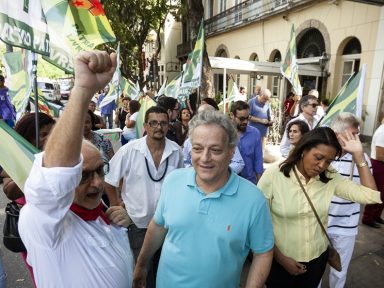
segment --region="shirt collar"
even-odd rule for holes
[[[301,173],[298,168],[296,164],[294,167],[294,168],[296,171],[301,182],[301,183],[305,184],[306,183],[306,179],[305,178]],[[291,181],[297,182],[296,176],[295,175],[293,169],[291,169],[290,174],[290,178],[293,180]],[[312,178],[311,178],[307,184],[312,182],[315,181],[320,181],[320,176],[318,175]]]
[[[217,198],[221,196],[222,194],[224,195],[231,196],[237,193],[239,185],[240,177],[233,170],[229,168],[230,172],[230,174],[229,178],[223,187],[216,191],[208,194],[205,196],[212,198]],[[190,170],[186,180],[187,186],[197,189],[199,191],[201,191],[198,186],[196,182],[196,172],[193,167],[191,167],[186,169]]]

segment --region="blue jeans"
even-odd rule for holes
[[[2,255],[0,255],[0,288],[5,288],[6,286],[6,278],[7,278],[6,274],[4,270],[3,259],[2,260]]]
[[[113,127],[113,114],[103,114],[102,116],[106,125],[107,130],[108,129],[112,129]]]

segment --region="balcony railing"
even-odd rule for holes
[[[262,19],[285,11],[294,7],[304,4],[314,0],[248,0],[237,5],[210,18],[205,20],[206,36],[210,36],[214,34],[219,33],[242,26],[243,26]]]

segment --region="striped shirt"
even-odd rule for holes
[[[328,215],[328,233],[332,234],[348,236],[352,236],[357,235],[358,231],[358,225],[360,213],[360,204],[335,196],[332,199]],[[341,175],[349,179],[352,175],[351,180],[356,183],[360,185],[360,178],[356,164],[353,168],[353,173],[351,176],[352,156],[349,152],[339,159],[337,161],[333,161],[332,165],[334,169],[338,171]],[[371,164],[368,155],[364,154],[365,159],[368,163],[370,170],[371,168]]]

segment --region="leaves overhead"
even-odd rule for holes
[[[109,0],[103,2],[104,9],[113,29],[118,41],[120,41],[120,56],[122,65],[121,70],[122,74],[134,81],[139,77],[139,82],[143,87],[144,81],[144,76],[143,72],[145,67],[145,60],[142,56],[143,45],[146,43],[149,32],[153,30],[158,33],[158,38],[166,17],[169,12],[175,11],[177,7],[169,3],[176,1],[162,0]],[[118,44],[114,44],[114,49]],[[113,47],[107,46],[107,49]]]

